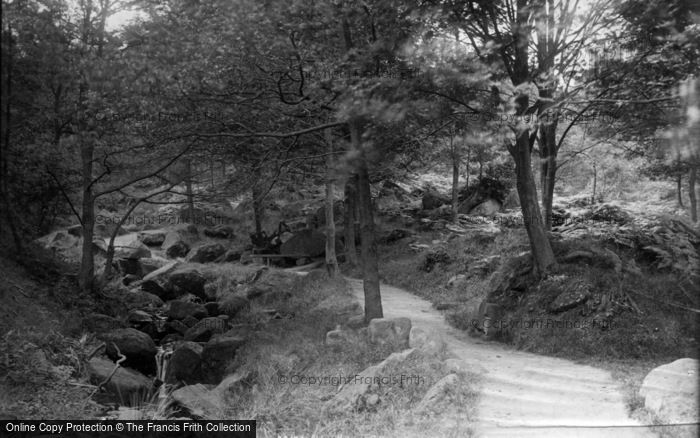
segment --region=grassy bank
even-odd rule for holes
[[[265,308],[275,307],[279,314],[294,316],[271,321],[255,335],[239,354],[233,367],[249,370],[252,376],[243,390],[229,394],[230,418],[256,418],[260,436],[298,435],[303,436],[419,436],[430,430],[441,436],[469,436],[469,424],[473,419],[476,396],[474,376],[462,376],[460,387],[453,388],[441,414],[415,412],[416,406],[431,386],[448,373],[443,362],[436,357],[402,363],[398,368],[389,370],[391,375],[420,376],[420,381],[380,386],[379,402],[374,406],[363,409],[352,409],[331,415],[324,412],[324,406],[338,391],[344,378],[350,378],[385,359],[395,348],[369,344],[359,332],[342,345],[330,346],[325,343],[325,333],[344,323],[358,310],[344,280],[327,278],[324,273],[317,271],[299,281],[292,289],[290,297],[266,303]],[[262,310],[253,305],[249,314],[241,316],[238,322],[260,321],[254,315]],[[311,378],[325,378],[325,383],[309,384]]]

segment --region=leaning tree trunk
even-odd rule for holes
[[[537,196],[536,186],[531,167],[531,152],[527,129],[518,136],[513,154],[515,159],[517,188],[524,222],[532,250],[537,273],[541,276],[545,275],[555,264],[555,259],[540,212]]]
[[[380,290],[378,266],[377,248],[375,236],[368,167],[366,157],[360,143],[360,132],[355,122],[350,122],[351,139],[353,147],[361,153],[358,162],[358,195],[361,241],[361,251],[363,270],[363,284],[365,300],[365,321],[368,322],[373,319],[383,317],[383,313]]]
[[[681,209],[682,208],[684,207],[682,197],[682,173],[677,174],[677,199],[678,205]]]
[[[696,184],[697,174],[697,165],[693,164],[690,170],[689,175],[689,189],[690,211],[691,219],[694,223],[698,221],[697,210],[697,200],[695,188]]]
[[[333,151],[332,134],[330,128],[326,132],[326,140],[328,147],[328,153],[326,161],[327,172],[326,183],[326,200],[325,209],[326,231],[326,241],[325,252],[326,268],[330,277],[333,278],[337,275],[339,269],[336,255],[335,238],[334,197],[333,199],[333,177],[334,173],[333,164]]]
[[[133,203],[129,209],[123,214],[121,219],[112,232],[110,238],[107,249],[105,267],[100,282],[102,284],[106,284],[112,276],[112,267],[115,251],[115,240],[119,233],[119,231],[129,218],[138,205],[140,205],[143,200],[143,198]]]
[[[345,186],[345,229],[344,231],[346,256],[349,263],[353,267],[358,265],[355,228],[357,204],[357,175],[351,175],[348,179]]]

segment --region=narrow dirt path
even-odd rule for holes
[[[381,292],[385,317],[409,317],[414,326],[433,331],[441,335],[454,355],[472,365],[474,370],[482,374],[482,391],[478,408],[478,423],[475,427],[477,437],[655,437],[656,435],[628,416],[622,394],[609,372],[594,367],[576,364],[570,361],[512,350],[500,344],[477,340],[448,325],[440,312],[433,309],[429,302],[398,288],[382,285]],[[361,280],[349,279],[355,295],[361,304],[365,301]]]

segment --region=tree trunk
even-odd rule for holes
[[[556,133],[557,125],[556,117],[544,115],[548,118],[553,118],[553,120],[541,122],[539,133],[540,156],[541,160],[542,204],[542,213],[544,222],[545,230],[550,231],[552,227],[552,216],[553,194],[555,183],[557,165],[556,161],[557,155]],[[542,90],[540,94],[542,98],[550,99],[552,93],[547,90]]]
[[[465,183],[467,188],[469,187],[470,169],[471,148],[467,149],[466,169]]]
[[[252,201],[256,235],[260,235],[262,232],[262,225],[264,212],[261,186],[262,182],[261,171],[259,165],[257,165],[253,172],[254,174],[254,180],[252,188]]]
[[[339,269],[336,255],[335,240],[335,226],[334,209],[333,186],[333,177],[334,173],[333,162],[333,142],[331,129],[326,129],[326,140],[328,148],[328,153],[326,161],[327,172],[326,183],[326,203],[325,208],[326,230],[326,241],[325,252],[326,268],[330,277],[333,278],[337,275]]]
[[[92,291],[94,284],[94,265],[93,242],[95,220],[94,207],[94,196],[92,190],[93,156],[94,152],[94,147],[90,139],[86,139],[81,132],[81,145],[82,179],[82,237],[83,235],[81,265],[79,283],[82,290],[86,292]]]
[[[212,191],[214,191],[215,181],[215,162],[212,157],[210,160],[210,187]]]
[[[524,222],[530,243],[536,271],[539,276],[544,276],[556,263],[541,215],[537,195],[536,185],[532,171],[531,154],[534,139],[530,139],[530,129],[519,129],[516,134],[516,143],[508,149],[515,159],[517,187]],[[516,87],[529,81],[529,47],[530,43],[529,30],[530,12],[527,0],[517,0],[516,21],[513,27],[514,45],[511,79]],[[522,93],[515,96],[516,116],[524,116],[529,106],[529,99],[527,94]]]
[[[369,323],[371,319],[383,317],[379,280],[377,250],[375,238],[368,165],[365,153],[361,143],[361,131],[357,120],[350,120],[348,124],[351,140],[351,148],[359,154],[357,167],[358,181],[357,187],[361,241],[361,253],[363,269],[363,284],[365,300],[365,321]],[[349,23],[348,19],[344,17],[341,22],[341,28],[346,54],[352,50],[353,45]],[[353,75],[352,66],[348,65],[348,74]]]
[[[692,164],[690,169],[689,176],[689,189],[690,209],[690,213],[692,222],[696,223],[698,219],[697,210],[697,205],[696,188],[695,190],[697,175],[697,170],[698,166],[696,164]]]
[[[677,199],[678,205],[680,208],[684,208],[682,197],[682,175],[680,172],[677,176]]]
[[[360,132],[355,121],[350,123],[351,140],[354,149],[360,152],[358,163],[358,197],[361,238],[361,251],[363,270],[363,284],[365,300],[365,321],[368,322],[373,319],[383,317],[383,313],[380,290],[379,279],[377,249],[374,232],[374,225],[368,167],[366,157],[360,143]]]
[[[460,158],[455,150],[452,155],[453,178],[452,179],[452,219],[455,224],[458,222],[459,198],[459,160]]]
[[[187,204],[188,211],[186,215],[188,222],[195,223],[195,217],[194,198],[192,186],[192,164],[190,159],[186,159],[185,162],[186,184],[186,188]]]
[[[536,186],[531,167],[531,150],[527,129],[517,137],[514,153],[516,168],[517,189],[520,200],[523,218],[533,255],[536,270],[538,275],[543,276],[555,265],[555,258],[541,217],[537,195]]]
[[[357,175],[351,175],[348,179],[345,186],[345,228],[344,232],[345,238],[345,248],[348,262],[353,267],[358,265],[355,230],[357,202]]]
[[[111,278],[112,272],[112,264],[115,252],[114,243],[119,232],[123,225],[136,208],[145,198],[140,199],[135,201],[125,213],[115,228],[110,236],[110,240],[108,244],[106,258],[105,266],[100,283],[105,284]]]
[[[595,162],[593,164],[593,185],[592,190],[591,205],[594,205],[596,201],[597,177],[597,166]]]
[[[4,206],[5,219],[10,230],[14,243],[16,254],[21,256],[23,253],[23,247],[20,235],[16,225],[13,204],[8,186],[9,184],[9,165],[10,149],[11,127],[10,127],[12,104],[11,95],[12,90],[13,56],[13,48],[12,27],[9,22],[6,37],[7,45],[7,50],[6,61],[3,63],[4,69],[2,93],[2,100],[5,104],[3,108],[2,121],[2,131],[0,145],[0,200]]]

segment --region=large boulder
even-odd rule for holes
[[[236,352],[239,348],[245,344],[246,339],[240,336],[218,336],[205,344],[202,353],[202,369],[205,381],[213,383],[219,382],[226,372],[226,366],[235,358]]]
[[[160,246],[164,243],[166,236],[166,232],[162,230],[151,230],[147,231],[139,232],[138,236],[139,240],[146,246]]]
[[[207,309],[201,304],[193,302],[181,300],[173,300],[168,303],[167,315],[170,319],[177,320],[182,320],[190,316],[199,319],[206,317],[208,313]]]
[[[191,246],[196,242],[198,235],[196,227],[191,228],[183,228],[171,231],[167,233],[164,241],[160,247],[165,251],[166,255],[171,258],[184,257],[189,251]]]
[[[234,231],[232,227],[224,225],[219,225],[204,229],[204,235],[211,238],[228,239],[232,238],[234,235]]]
[[[318,231],[309,229],[296,232],[293,237],[292,237],[281,245],[280,250],[281,254],[296,256],[318,257],[325,253],[325,248],[326,238],[324,234]]]
[[[205,288],[206,279],[201,272],[194,268],[187,267],[183,267],[175,270],[168,275],[167,280],[164,286],[164,289],[170,292],[175,296],[178,297],[188,293],[192,294],[204,300],[206,299]]]
[[[215,261],[225,254],[226,249],[221,243],[212,243],[210,244],[203,244],[191,249],[186,258],[186,261],[193,263],[207,263]]]
[[[111,376],[105,386],[108,392],[112,393],[120,403],[129,403],[133,400],[140,400],[149,393],[152,387],[152,381],[142,374],[134,370],[120,366],[114,372],[116,364],[109,360],[101,358],[93,358],[86,364],[90,382],[96,385],[100,385]]]
[[[138,326],[144,325],[150,323],[154,322],[153,316],[145,311],[134,309],[129,312],[127,316],[127,320],[131,325]]]
[[[163,283],[168,274],[172,272],[180,266],[180,262],[176,261],[172,261],[157,269],[149,273],[144,276],[143,281],[158,281],[159,283]]]
[[[127,367],[131,367],[147,374],[153,374],[156,370],[156,364],[155,360],[156,352],[156,347],[154,342],[147,334],[132,328],[127,328],[123,329],[118,329],[99,335],[98,338],[106,343],[106,352],[109,358],[115,361],[119,359],[119,355],[115,347],[116,346],[121,354],[127,357],[122,364]]]
[[[115,250],[114,259],[130,259],[151,258],[151,251],[142,243],[137,239],[132,240],[118,245],[115,243]]]
[[[690,438],[697,436],[700,418],[698,402],[699,398],[698,375],[699,370],[697,359],[684,358],[656,368],[645,377],[639,393],[644,399],[645,407],[653,413],[666,424],[683,423],[696,423],[693,427],[680,427],[672,429],[673,436]]]
[[[153,280],[146,281],[141,281],[139,285],[140,289],[145,292],[152,294],[158,297],[162,300],[166,300],[174,298],[171,294],[164,289],[159,283]]]
[[[469,211],[469,215],[484,216],[493,216],[500,211],[502,207],[500,203],[493,199],[487,199]]]
[[[227,320],[223,318],[213,317],[205,317],[185,332],[184,337],[185,341],[204,342],[209,341],[214,334],[221,334],[225,332],[227,328]]]
[[[128,310],[137,309],[157,309],[165,305],[161,298],[151,293],[140,290],[128,290],[122,296],[122,302],[124,303]]]
[[[467,214],[475,207],[490,199],[502,205],[509,190],[504,183],[497,179],[486,177],[481,177],[476,183],[464,188],[460,191],[459,198],[460,202],[459,211],[461,213]]]
[[[172,258],[180,258],[186,256],[190,250],[190,246],[182,240],[178,240],[169,244],[165,248],[165,253],[167,257]]]
[[[371,320],[368,327],[368,334],[370,342],[381,344],[388,344],[398,346],[402,348],[408,347],[409,339],[409,334],[411,330],[411,319],[403,317],[390,319],[386,318],[376,318]]]
[[[180,381],[188,383],[194,383],[201,379],[201,365],[203,348],[199,343],[186,341],[177,345],[170,358],[165,378],[165,383],[174,383]]]

